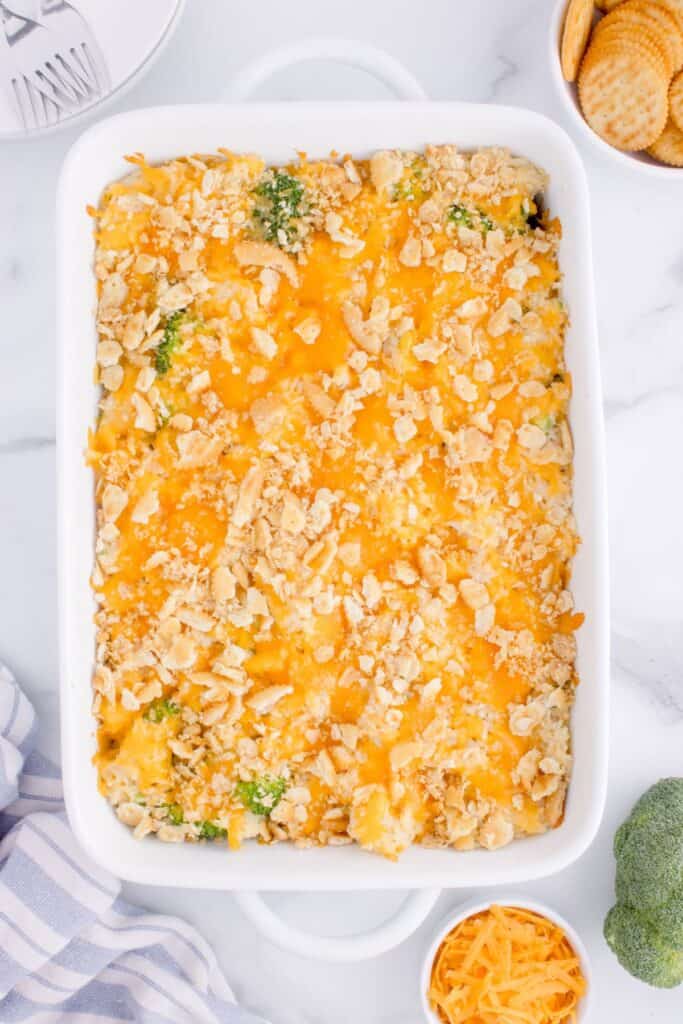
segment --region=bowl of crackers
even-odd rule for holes
[[[683,0],[559,0],[551,26],[552,68],[558,91],[572,119],[586,136],[605,153],[634,170],[663,179],[683,181]]]

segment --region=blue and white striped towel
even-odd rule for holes
[[[120,898],[120,882],[90,861],[78,846],[67,824],[58,769],[33,749],[36,728],[34,710],[9,672],[0,665],[0,1023],[5,1024],[107,1024],[121,1021],[162,1024],[256,1024],[261,1020],[238,1008],[210,947],[194,929],[179,919],[146,913]]]

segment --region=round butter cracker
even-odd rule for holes
[[[650,0],[627,0],[597,24],[593,34],[593,41],[603,38],[623,34],[624,39],[633,39],[655,50],[661,56],[666,68],[666,73],[669,79],[680,66],[683,59],[683,37],[680,32],[674,15],[667,8],[660,8]]]
[[[683,32],[683,0],[656,0],[658,6],[665,8],[671,12],[677,20],[681,32]]]
[[[683,132],[683,70],[676,75],[671,84],[669,92],[669,98],[670,118],[679,130]]]
[[[668,114],[668,81],[657,61],[637,45],[627,49],[617,41],[598,46],[595,52],[591,46],[581,66],[578,81],[579,101],[586,120],[596,133],[607,142],[620,150],[629,151],[646,149],[656,141],[664,129]]]
[[[562,70],[565,80],[571,82],[575,80],[586,48],[592,25],[594,10],[594,0],[570,0],[566,11],[560,53]]]
[[[661,162],[674,167],[683,167],[683,133],[670,118],[664,130],[653,144],[647,148],[648,154]]]

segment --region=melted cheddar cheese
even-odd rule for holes
[[[225,838],[233,849],[245,838],[325,845],[351,842],[393,858],[409,844],[496,848],[519,836],[539,833],[560,822],[570,765],[569,716],[576,679],[574,631],[580,623],[567,588],[577,539],[571,510],[572,448],[566,414],[572,385],[563,360],[564,312],[557,255],[561,226],[539,207],[544,175],[527,162],[495,149],[468,154],[440,145],[422,153],[380,152],[367,161],[300,161],[286,168],[267,168],[260,158],[223,153],[150,166],[137,155],[131,175],[107,188],[95,215],[97,252],[100,408],[88,449],[96,480],[98,527],[93,584],[98,603],[95,691],[101,788],[125,823],[167,841]]]

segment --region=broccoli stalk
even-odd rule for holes
[[[683,982],[683,778],[668,778],[656,783],[642,796],[615,835],[614,851],[617,864],[616,885],[617,902],[606,918],[604,932],[606,940],[624,968],[636,977],[656,987],[674,987]]]

